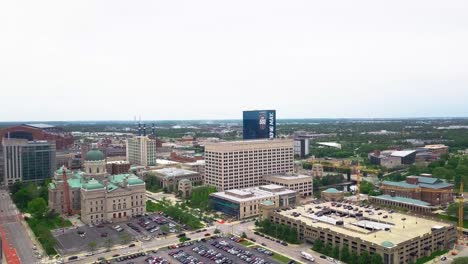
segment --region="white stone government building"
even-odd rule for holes
[[[108,222],[118,222],[127,220],[131,217],[144,214],[146,207],[145,182],[133,174],[127,174],[109,175],[106,170],[106,162],[104,154],[95,147],[86,154],[84,164],[84,171],[77,171],[73,172],[63,167],[56,171],[52,183],[49,184],[49,209],[61,214],[66,214],[68,208],[65,203],[63,175],[65,171],[69,188],[70,207],[72,214],[81,214],[81,220],[86,224]]]

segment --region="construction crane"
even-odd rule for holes
[[[457,200],[458,200],[459,211],[458,214],[458,236],[460,243],[463,243],[463,232],[464,214],[464,196],[463,198],[464,184],[462,179],[460,186],[460,195],[459,195]]]
[[[360,174],[360,170],[358,170],[360,169],[356,170],[357,175],[356,176],[356,198],[358,203],[360,200],[360,185],[361,179]],[[359,164],[358,165],[359,167]]]
[[[64,195],[64,199],[66,210],[67,215],[72,215],[72,211],[70,202],[70,198],[68,181],[66,171],[67,170],[65,166],[62,167],[63,175],[63,183],[64,189],[63,187]]]

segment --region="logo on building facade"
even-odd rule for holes
[[[260,113],[259,118],[259,127],[262,131],[263,130],[266,128],[267,122],[265,115],[266,114]]]
[[[275,118],[274,113],[270,112],[269,115],[269,138],[274,138],[275,136]]]

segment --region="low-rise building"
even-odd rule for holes
[[[449,150],[449,147],[443,144],[435,144],[431,145],[426,145],[422,148],[426,149],[432,153],[440,156],[440,155],[444,154],[448,154]]]
[[[261,186],[242,189],[234,189],[221,192],[212,193],[210,196],[210,202],[214,210],[219,211],[227,215],[240,219],[256,216],[260,214],[260,204],[264,202],[268,201],[274,204],[275,208],[284,207],[295,206],[298,199],[297,191],[289,190],[282,186],[271,184]]]
[[[340,191],[335,188],[329,188],[321,192],[321,197],[323,200],[330,201],[340,201],[344,199],[344,192],[342,191]]]
[[[183,179],[179,181],[178,186],[178,191],[184,199],[185,198],[189,198],[191,195],[193,187],[191,181],[187,179]]]
[[[312,176],[307,175],[287,174],[281,174],[277,175],[265,175],[263,178],[262,184],[266,185],[269,184],[274,184],[282,186],[290,190],[296,191],[299,195],[304,196],[312,196],[313,192],[313,183]]]
[[[378,196],[369,196],[368,199],[370,203],[375,204],[386,207],[395,208],[395,207],[404,209],[414,213],[423,214],[431,214],[435,208],[429,203],[423,201],[410,198],[395,196],[385,194]]]
[[[313,243],[318,240],[331,247],[348,248],[350,252],[355,252],[359,255],[365,253],[381,255],[384,264],[413,263],[420,258],[428,256],[437,251],[451,249],[457,239],[457,230],[453,224],[427,218],[423,218],[399,213],[390,213],[381,209],[370,210],[356,205],[352,205],[354,209],[362,210],[363,213],[346,208],[333,206],[331,202],[320,204],[321,209],[317,209],[318,205],[314,204],[309,204],[286,210],[274,210],[274,208],[262,207],[262,217],[268,219],[273,223],[282,224],[297,229],[298,241],[308,241]]]
[[[312,176],[315,177],[323,177],[324,173],[324,170],[322,165],[317,163],[316,163],[312,165],[312,170],[311,168]]]
[[[108,161],[106,164],[106,168],[108,173],[112,175],[120,174],[124,174],[129,172],[131,166],[129,162],[127,161],[120,160],[116,161]]]
[[[405,181],[396,182],[388,181],[383,181],[380,187],[384,194],[390,195],[393,197],[404,197],[418,200],[426,202],[433,206],[444,205],[453,202],[453,184],[447,183],[445,180],[434,178],[429,174],[425,174],[424,176],[408,176]]]
[[[152,170],[152,172],[159,180],[161,184],[161,187],[166,188],[171,192],[175,192],[178,190],[179,182],[185,179],[189,180],[193,186],[198,186],[203,185],[203,177],[198,172],[185,169],[178,168],[172,167],[168,167],[166,168]]]
[[[369,161],[375,165],[380,165],[389,168],[396,168],[408,165],[414,164],[416,160],[416,150],[404,150],[400,151],[392,150],[387,150],[385,151],[375,151],[368,154]]]
[[[198,160],[194,162],[184,163],[182,163],[181,166],[189,170],[198,172],[204,179],[205,171],[205,160]]]

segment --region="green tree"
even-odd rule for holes
[[[91,252],[94,252],[95,251],[97,247],[97,243],[94,241],[92,241],[88,243],[88,247]]]
[[[28,202],[32,200],[32,198],[26,189],[22,189],[18,191],[13,195],[12,199],[20,211],[25,211],[27,208]]]
[[[360,188],[360,193],[365,194],[370,194],[374,189],[375,188],[373,184],[369,182],[365,181],[361,181]]]
[[[164,234],[166,237],[170,229],[168,226],[164,225],[163,227],[162,225],[160,229],[163,233],[164,231]]]
[[[218,234],[222,232],[217,228],[214,230],[214,234]]]
[[[468,257],[457,257],[459,258],[455,258],[452,263],[453,264],[467,264],[468,262]]]
[[[242,232],[241,237],[242,238],[247,238],[247,236],[245,232]]]
[[[313,250],[317,252],[322,253],[323,249],[323,243],[320,239],[316,239],[313,244]]]
[[[420,168],[415,165],[411,165],[408,170],[408,174],[411,175],[420,175],[421,173],[421,172]]]
[[[371,255],[371,262],[369,263],[374,264],[383,264],[383,260],[380,254],[377,254],[375,253]]]
[[[332,253],[332,257],[336,259],[339,259],[340,255],[340,251],[339,247],[335,246],[336,247],[333,247]]]
[[[47,211],[47,205],[46,201],[42,198],[36,198],[34,199],[28,203],[27,211],[32,214],[35,218],[43,218]]]
[[[18,182],[14,182],[9,188],[10,192],[14,195],[15,194],[19,191],[24,187],[24,184],[22,182],[16,181]]]
[[[361,264],[369,264],[371,259],[370,260],[370,256],[368,252],[366,251],[365,251],[359,256],[359,260],[358,263]]]
[[[347,246],[343,246],[341,249],[340,258],[340,260],[346,263],[348,263],[350,260],[350,255],[349,248]]]
[[[353,251],[350,256],[350,259],[349,264],[359,264],[359,258],[356,252]]]
[[[153,192],[157,192],[161,190],[162,189],[161,185],[161,181],[153,174],[151,173],[147,175],[145,180],[146,186],[146,190]]]
[[[332,246],[331,248],[330,244],[326,243],[324,248],[323,253],[325,255],[330,256],[332,252]]]

